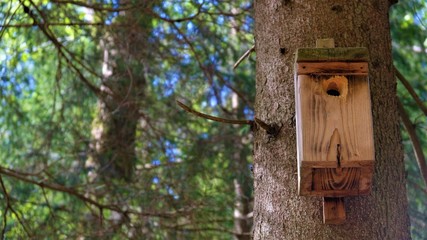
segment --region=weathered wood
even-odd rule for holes
[[[299,170],[299,193],[303,195],[324,196],[350,196],[368,194],[370,190],[374,157],[373,133],[369,87],[366,76],[343,76],[339,77],[323,76],[298,75],[296,83],[297,139],[297,143]],[[330,86],[340,96],[330,95],[328,91]],[[346,84],[341,82],[347,80]]]
[[[334,48],[335,46],[335,42],[333,38],[329,38],[325,39],[317,39],[316,42],[316,48]]]
[[[301,74],[324,75],[338,75],[342,74],[351,75],[368,75],[368,62],[302,62],[297,64],[297,68],[296,70],[297,74]]]
[[[366,49],[353,48],[345,49],[332,49],[334,44],[332,39],[316,40],[316,49],[304,49],[298,50],[296,62],[296,84],[297,131],[298,141],[299,177],[299,195],[324,196],[323,209],[324,224],[339,224],[345,221],[345,211],[343,199],[337,197],[365,195],[370,193],[374,159],[373,136],[368,79],[368,55]],[[328,49],[318,49],[325,46],[332,47]],[[367,131],[363,130],[363,125],[367,125]],[[360,145],[364,142],[368,145]],[[332,59],[341,61],[330,61]]]
[[[368,52],[366,48],[301,48],[297,50],[296,57],[296,63],[303,62],[369,62],[369,56]]]
[[[346,216],[345,207],[343,198],[324,198],[323,201],[323,220],[325,224],[341,224],[345,222]]]

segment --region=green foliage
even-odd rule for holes
[[[244,194],[250,206],[253,196],[251,166],[251,132],[249,126],[230,126],[197,118],[180,109],[174,99],[182,100],[196,111],[231,119],[253,119],[252,103],[255,95],[255,65],[253,56],[247,59],[233,72],[232,67],[235,61],[253,45],[251,3],[244,1],[138,1],[120,4],[116,1],[95,1],[78,4],[57,3],[41,1],[0,2],[0,16],[3,26],[0,31],[0,174],[5,186],[1,188],[0,225],[5,238],[66,239],[80,238],[91,239],[231,239],[233,232],[233,215],[236,199],[234,180],[242,185]],[[96,148],[95,131],[103,122],[101,105],[106,97],[99,93],[106,84],[106,68],[112,71],[114,82],[113,92],[127,93],[114,105],[120,107],[127,95],[136,91],[139,117],[134,142],[136,157],[133,181],[127,182],[122,179],[101,179],[102,171],[90,162]],[[426,74],[426,2],[401,0],[391,11],[393,54],[396,67],[406,76],[424,101],[427,97],[425,82],[423,78]],[[427,213],[426,194],[407,135],[403,132],[405,146],[413,239],[423,239]],[[425,118],[402,86],[398,85],[399,95],[416,126],[423,145],[426,146],[425,129]],[[135,77],[146,80],[145,84],[133,89]],[[111,53],[109,63],[104,60],[104,49]],[[140,41],[130,49],[128,43],[135,39]],[[26,13],[23,3],[31,12]]]
[[[406,77],[417,94],[425,104],[427,100],[427,88],[425,76],[427,75],[427,57],[426,53],[427,41],[427,16],[426,10],[427,4],[425,1],[413,0],[401,0],[393,8],[391,12],[391,33],[393,41],[393,57],[396,68]],[[407,177],[407,183],[409,204],[409,212],[411,220],[411,231],[413,239],[427,239],[426,227],[427,213],[427,191],[412,149],[412,145],[406,132],[402,129]],[[426,122],[426,118],[402,84],[397,84],[399,97],[405,106],[405,109],[414,124],[416,128],[418,137],[423,147],[424,154],[427,154]]]
[[[115,1],[82,5],[52,3],[48,1],[24,1],[13,3],[1,3],[0,7],[5,27],[1,27],[0,57],[1,61],[0,164],[5,185],[1,195],[3,204],[0,208],[5,238],[67,239],[83,237],[87,239],[121,239],[125,238],[170,239],[228,239],[233,231],[234,179],[250,181],[250,142],[240,143],[234,139],[251,138],[248,128],[227,126],[198,119],[179,109],[175,102],[176,98],[186,99],[199,111],[230,118],[251,118],[252,112],[250,104],[254,96],[253,60],[244,62],[235,73],[231,65],[252,45],[250,5],[242,1],[179,2],[161,1],[118,5]],[[132,82],[132,76],[144,76],[147,82],[138,101],[141,117],[136,129],[135,150],[137,155],[134,180],[126,183],[120,179],[111,179],[106,182],[93,176],[99,174],[88,162],[94,149],[94,129],[101,122],[99,93],[89,85],[100,88],[103,81],[103,56],[105,47],[109,47],[115,58],[114,69],[117,90],[125,92]],[[127,57],[121,55],[128,38],[144,39]],[[105,45],[106,40],[116,34],[123,36],[116,46]],[[230,144],[238,144],[240,165],[236,164]],[[232,105],[231,97],[235,90],[241,91],[237,107]],[[252,198],[252,188],[245,190],[248,198]],[[12,203],[7,206],[6,197]]]

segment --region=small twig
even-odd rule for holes
[[[10,201],[10,197],[8,193],[7,192],[3,179],[1,173],[0,176],[0,181],[1,187],[4,193],[6,200],[6,210],[9,209],[13,213],[24,230],[29,238],[31,239],[31,235],[29,231],[26,227],[24,223],[18,214],[12,206]],[[4,228],[3,231],[5,231]]]
[[[396,74],[397,77],[402,83],[408,91],[416,103],[426,116],[427,116],[427,108],[424,104],[422,100],[420,99],[416,93],[413,88],[407,80],[399,71],[396,67],[394,67]]]
[[[7,16],[3,16],[4,18],[4,24],[6,24],[6,25],[10,23],[18,10],[21,7],[19,6],[17,7],[10,16],[9,21],[8,18],[13,5],[13,3],[11,3],[6,15]],[[2,29],[0,31],[0,39],[2,39],[4,32],[5,34],[6,28],[2,27]]]
[[[6,232],[7,222],[7,218],[8,210],[9,210],[8,206],[6,206],[3,214],[3,228],[1,234],[1,239],[5,239],[4,236]]]
[[[103,208],[101,207],[99,207],[99,211],[100,223],[101,228],[103,225]]]
[[[202,4],[199,4],[197,12],[191,16],[174,19],[166,18],[161,16],[154,11],[152,10],[147,9],[149,14],[150,14],[155,17],[161,20],[171,23],[177,22],[177,23],[181,22],[188,21],[192,20],[199,16],[202,12],[202,8],[204,4],[204,2],[200,3]]]
[[[237,68],[243,60],[249,56],[254,50],[255,52],[255,45],[253,45],[250,49],[245,52],[233,66],[233,70]]]
[[[111,24],[109,25],[105,23],[101,22],[76,22],[68,23],[55,22],[51,23],[47,23],[44,25],[49,26],[61,26],[65,27],[70,26],[101,26],[112,27],[110,26],[118,27],[118,26],[122,27],[125,25]],[[31,23],[11,24],[6,24],[0,25],[0,28],[29,28],[33,27],[38,26],[37,23],[33,22],[35,23]]]
[[[46,25],[47,21],[45,15],[37,6],[32,0],[29,0],[30,6],[35,9],[41,19],[40,22],[36,15],[30,9],[27,13],[33,20],[46,37],[51,41],[58,50],[59,54],[64,57],[69,67],[76,72],[82,82],[97,96],[101,96],[101,92],[99,88],[90,82],[83,74],[78,67],[74,64],[72,60],[78,63],[78,65],[89,72],[95,76],[99,76],[87,66],[74,56],[74,54],[64,47],[55,36],[53,32]],[[25,7],[22,0],[18,1]],[[71,56],[67,57],[67,54]]]
[[[118,12],[130,10],[135,9],[142,6],[142,4],[139,4],[122,7],[118,8],[110,7],[104,7],[103,5],[97,4],[93,4],[87,3],[84,1],[55,0],[51,0],[52,3],[61,4],[70,4],[79,6],[83,7],[88,8],[99,11]]]
[[[416,134],[415,128],[413,127],[412,123],[409,118],[405,111],[403,106],[399,99],[398,100],[398,110],[404,126],[406,129],[411,140],[415,155],[418,165],[426,187],[427,187],[427,168],[426,161],[419,138]]]
[[[199,117],[207,119],[218,122],[232,124],[236,124],[243,125],[247,124],[248,125],[252,125],[254,121],[250,120],[238,120],[226,119],[213,116],[202,113],[199,112],[192,109],[181,102],[177,100],[176,99],[177,104],[186,111],[195,115]]]
[[[48,200],[45,189],[44,187],[41,187],[43,194],[46,204],[48,207],[51,214],[54,219],[56,218],[54,213]]]
[[[0,181],[2,174],[9,177],[31,184],[36,185],[40,187],[45,188],[59,192],[65,193],[76,197],[86,203],[97,207],[114,211],[122,213],[124,212],[120,206],[114,205],[109,205],[98,202],[89,197],[88,197],[72,188],[65,187],[65,186],[54,183],[50,183],[41,181],[38,181],[28,178],[6,168],[0,166]],[[168,218],[172,217],[175,213],[164,213],[140,212],[132,210],[126,210],[126,212],[136,215],[143,216],[153,216],[157,217]],[[13,212],[13,207],[9,209]]]

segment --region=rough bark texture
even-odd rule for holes
[[[276,138],[272,138],[262,129],[255,130],[254,149],[254,170],[255,192],[254,215],[254,239],[410,239],[402,149],[398,121],[396,98],[396,84],[393,71],[388,16],[390,1],[384,0],[331,0],[319,1],[297,0],[256,0],[255,5],[255,34],[257,58],[257,74],[256,117],[269,124],[283,125]],[[297,192],[297,173],[294,92],[294,53],[298,47],[315,47],[316,38],[334,38],[337,47],[368,47],[370,54],[370,77],[373,112],[375,148],[375,170],[371,195],[362,197],[350,197],[345,199],[347,219],[344,225],[323,225],[322,220],[322,199],[314,197],[300,197]]]

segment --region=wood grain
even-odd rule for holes
[[[342,74],[349,75],[368,75],[368,62],[306,62],[297,64],[297,68],[296,70],[298,75],[304,74],[319,75],[338,75]]]
[[[324,82],[331,78],[331,76],[298,75],[296,83],[297,97],[296,101],[297,127],[297,147],[299,163],[299,190],[301,195],[330,196],[349,196],[365,194],[369,194],[374,160],[374,150],[371,106],[368,81],[366,76],[355,76],[347,75],[348,83],[348,88],[345,95],[337,96],[328,95]]]
[[[323,220],[325,224],[341,224],[345,222],[346,216],[345,207],[343,198],[324,198],[323,203]]]

